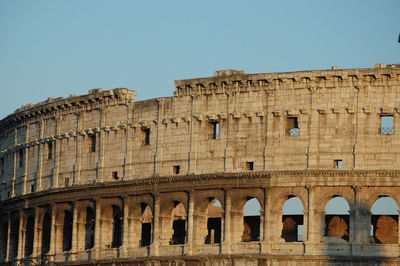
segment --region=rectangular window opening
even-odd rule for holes
[[[247,170],[252,171],[254,170],[254,162],[246,162],[246,166]]]
[[[150,145],[150,128],[142,128],[143,136],[143,144],[146,145]]]
[[[64,181],[64,186],[67,187],[69,186],[69,178],[65,178]]]
[[[25,150],[21,149],[18,151],[18,160],[19,168],[23,167],[24,151]]]
[[[394,134],[394,116],[392,115],[382,115],[381,118],[381,124],[380,133],[383,135],[390,135]]]
[[[31,184],[30,188],[30,192],[35,192],[35,185],[33,184]]]
[[[48,160],[52,160],[53,156],[53,145],[51,141],[49,144],[48,142],[48,149],[47,158]]]
[[[178,165],[174,166],[173,167],[173,173],[175,174],[179,174],[180,172],[180,166]]]
[[[209,125],[210,125],[211,137],[212,139],[219,140],[220,138],[220,126],[219,122],[215,121],[214,122],[210,122]]]
[[[94,153],[92,152],[96,152],[96,136],[94,135],[89,135],[89,152]]]
[[[287,134],[290,136],[298,136],[300,132],[300,131],[298,123],[298,118],[296,117],[287,117],[287,121],[286,128]]]
[[[334,160],[334,168],[337,169],[343,169],[343,160]]]
[[[114,180],[118,180],[119,179],[118,174],[118,172],[114,171],[116,172],[112,172],[112,177]]]

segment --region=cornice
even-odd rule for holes
[[[239,180],[255,180],[260,179],[269,182],[272,178],[289,177],[316,177],[348,176],[357,177],[396,177],[400,179],[400,170],[283,170],[281,171],[264,171],[250,172],[228,173],[216,173],[195,175],[165,176],[155,176],[147,178],[131,180],[125,180],[105,182],[97,182],[89,184],[76,185],[63,188],[59,188],[31,193],[4,200],[0,202],[0,206],[22,201],[30,200],[46,196],[56,196],[57,194],[68,193],[87,192],[99,189],[108,189],[137,186],[145,186],[158,187],[163,185],[182,182],[192,183],[206,181],[228,180],[232,181]]]
[[[388,83],[393,80],[398,80],[400,73],[400,64],[386,65],[388,64],[377,64],[375,68],[339,70],[336,66],[330,70],[321,70],[277,73],[249,74],[245,74],[241,72],[233,71],[212,77],[180,80],[175,81],[176,89],[174,93],[175,96],[189,96],[219,94],[229,93],[230,94],[255,91],[264,91],[268,92],[288,87],[295,89],[312,89],[313,92],[320,88],[327,87],[350,86],[356,87]]]
[[[96,89],[89,90],[88,94],[79,96],[71,95],[66,98],[61,97],[55,98],[49,98],[45,101],[35,104],[28,104],[19,108],[13,113],[9,115],[0,121],[0,130],[8,127],[13,124],[39,116],[46,116],[51,115],[55,116],[57,113],[61,113],[66,111],[71,112],[78,112],[89,108],[91,109],[102,108],[109,105],[122,104],[127,104],[134,101],[136,91],[123,88],[118,88],[110,90]]]

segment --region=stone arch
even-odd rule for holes
[[[223,190],[208,190],[206,191],[196,191],[194,195],[194,207],[193,220],[194,224],[193,229],[193,241],[196,245],[207,244],[221,243],[222,239],[222,226],[224,213],[223,210],[224,203],[223,200],[224,194]]]
[[[41,252],[42,254],[46,254],[50,251],[51,231],[51,225],[52,219],[51,214],[51,210],[48,210],[44,212],[44,213],[42,221],[42,225],[41,244]]]
[[[25,226],[25,237],[24,256],[26,257],[31,256],[33,252],[34,236],[34,230],[35,226],[34,221],[34,216],[32,215],[28,215],[26,219]]]
[[[260,212],[263,212],[263,207],[264,203],[263,198],[263,189],[239,189],[232,191],[232,210],[226,210],[230,211],[232,224],[231,229],[230,236],[234,243],[240,242],[257,241],[260,239],[260,233],[261,215],[257,217],[245,217],[244,208],[247,202],[252,199],[256,200],[259,204],[260,208]],[[252,233],[255,237],[251,238]],[[253,228],[248,225],[251,224]]]
[[[8,232],[9,228],[8,217],[4,217],[6,218],[2,221],[1,222],[1,232],[0,230],[1,238],[0,255],[0,259],[4,261],[5,260],[7,256],[8,240],[9,239]]]
[[[324,221],[325,227],[324,234],[326,241],[339,241],[340,239],[348,242],[350,233],[350,206],[347,200],[343,197],[338,195],[334,195],[325,205],[325,210]]]
[[[160,201],[160,239],[161,245],[178,245],[186,243],[187,206],[187,193],[176,192],[178,193],[169,193],[161,196]]]
[[[101,200],[97,203],[101,205],[101,213],[100,217],[102,221],[99,225],[102,228],[98,228],[102,231],[100,242],[102,247],[109,248],[119,248],[122,244],[123,220],[123,213],[122,202],[118,197],[113,199],[109,199]]]
[[[371,207],[371,219],[370,242],[377,244],[398,244],[398,216],[399,206],[397,202],[391,197],[386,195],[382,195],[377,199]]]
[[[11,216],[10,232],[10,243],[9,254],[9,258],[12,259],[16,258],[18,254],[19,236],[20,217],[19,213],[13,213]]]
[[[55,245],[54,250],[57,254],[65,251],[69,251],[72,247],[72,224],[73,220],[72,211],[72,205],[69,203],[63,203],[61,204],[57,204],[55,210],[55,222],[56,226],[54,229],[54,236],[56,241],[52,241]]]
[[[143,196],[130,198],[128,201],[128,222],[127,231],[128,239],[126,239],[127,245],[131,247],[148,246],[152,243],[153,219],[153,212],[152,199],[151,195],[145,195]]]
[[[304,221],[304,205],[300,198],[294,195],[288,195],[286,200],[283,202],[282,209],[282,232],[281,237],[287,242],[302,242],[304,233],[303,229]]]
[[[72,240],[73,220],[73,215],[72,211],[68,210],[64,210],[63,228],[62,249],[63,251],[67,251],[71,250],[72,246]]]
[[[387,189],[382,190],[381,188],[381,190],[373,193],[368,194],[368,198],[364,199],[363,204],[365,209],[371,211],[372,208],[376,201],[383,197],[389,197],[393,199],[396,202],[397,206],[400,206],[400,201],[399,194],[397,194],[394,192]]]
[[[261,207],[260,202],[256,199],[258,198],[249,198],[243,207],[243,213],[244,211],[243,220],[243,227],[242,242],[259,241],[260,239],[260,233],[261,211]]]
[[[75,207],[74,212],[76,212],[77,218],[77,223],[75,224],[76,230],[78,237],[72,240],[75,242],[76,250],[79,252],[90,249],[94,247],[95,225],[95,213],[94,202],[89,200],[81,201],[75,202]]]

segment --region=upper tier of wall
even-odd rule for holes
[[[249,171],[333,169],[340,160],[344,170],[360,169],[371,170],[400,169],[400,135],[397,128],[400,111],[400,65],[377,64],[376,68],[366,69],[311,71],[265,74],[246,74],[242,71],[218,71],[214,77],[176,81],[175,96],[141,101],[134,101],[135,92],[127,89],[117,89],[104,91],[100,89],[90,90],[88,95],[51,99],[35,105],[24,106],[0,121],[0,194],[3,199],[37,191],[96,182],[114,182],[158,176],[192,175],[212,173],[228,173]],[[381,129],[381,116],[393,116],[394,124],[384,135]]]

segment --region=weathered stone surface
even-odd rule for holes
[[[249,74],[235,70],[217,71],[213,77],[176,81],[175,96],[136,102],[134,91],[121,88],[111,90],[93,89],[87,95],[50,99],[37,104],[24,106],[0,121],[0,240],[0,261],[19,261],[30,258],[38,262],[42,257],[60,263],[80,265],[93,262],[150,265],[283,265],[297,264],[318,265],[349,265],[360,263],[367,265],[397,265],[399,256],[398,215],[371,216],[371,207],[381,196],[389,196],[400,203],[400,135],[397,129],[400,106],[400,65],[379,64],[376,68],[342,70],[336,67],[330,70],[261,74]],[[339,216],[326,222],[325,207],[328,201],[337,196],[343,197],[350,206],[349,220]],[[304,208],[303,214],[285,215],[282,210],[285,200],[298,196]],[[261,206],[259,217],[252,219],[244,217],[243,209],[247,200],[256,198]],[[393,125],[381,124],[387,119],[393,119]],[[212,206],[217,199],[222,207]]]

